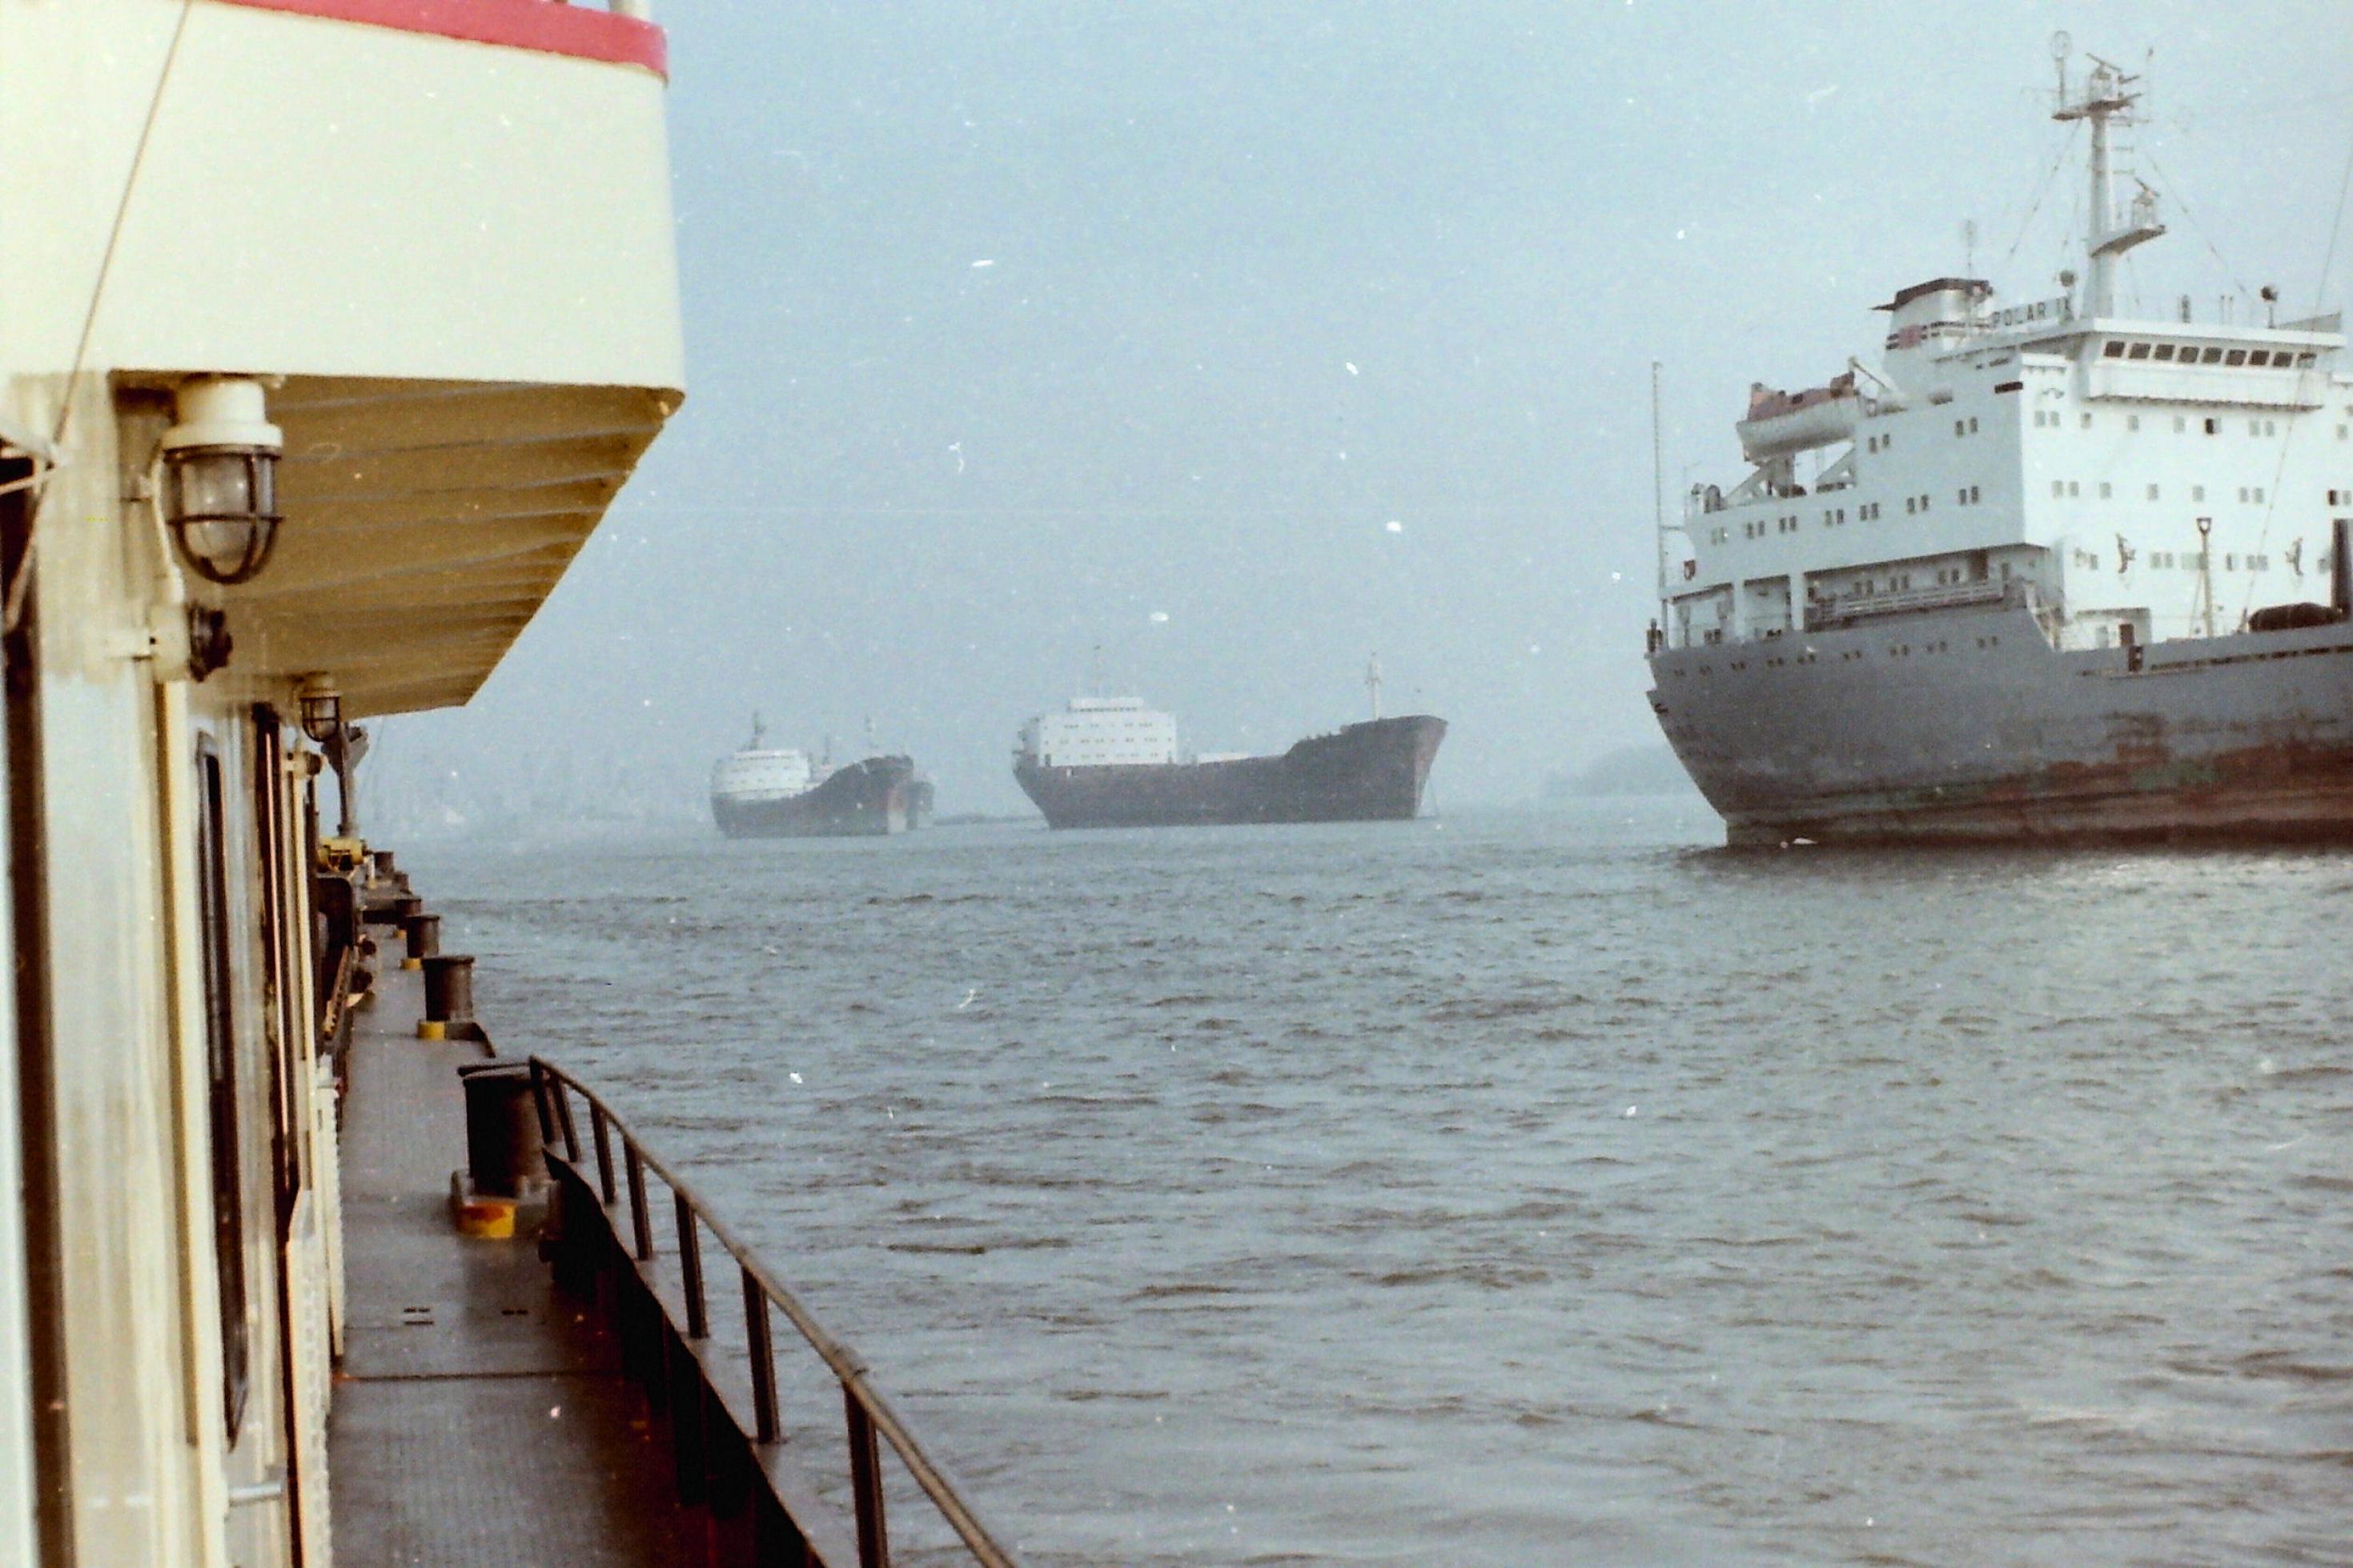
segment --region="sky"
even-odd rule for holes
[[[2124,300],[2155,315],[2276,284],[2287,316],[2341,302],[2353,234],[2337,238],[2353,136],[2353,28],[2341,4],[1662,4],[1584,0],[1465,5],[892,0],[762,5],[669,0],[671,153],[689,378],[687,401],[544,610],[469,709],[380,725],[378,759],[402,794],[428,778],[544,773],[699,809],[709,766],[765,715],[774,742],[909,751],[937,780],[942,812],[1022,810],[1008,759],[1015,728],[1081,690],[1098,659],[1107,684],[1175,712],[1188,746],[1265,751],[1365,715],[1364,667],[1378,651],[1388,711],[1434,711],[1451,725],[1431,786],[1440,805],[1516,801],[1613,748],[1654,743],[1641,636],[1655,608],[1651,374],[1659,363],[1665,492],[1742,478],[1733,430],[1752,381],[1810,386],[1877,349],[1875,306],[1908,282],[1969,268],[2017,301],[2052,296],[2084,231],[2081,134],[2049,120],[2052,32],[2147,75],[2147,115],[2118,163],[2160,190],[2171,233],[2127,258]]]

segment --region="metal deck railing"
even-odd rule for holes
[[[825,1561],[806,1501],[785,1503],[792,1486],[781,1450],[786,1436],[779,1405],[770,1308],[781,1312],[841,1388],[859,1568],[887,1568],[891,1555],[880,1445],[885,1442],[975,1563],[992,1568],[1014,1568],[1018,1559],[996,1539],[872,1383],[863,1360],[828,1331],[691,1187],[655,1155],[598,1095],[562,1068],[535,1056],[529,1063],[547,1163],[566,1205],[592,1205],[654,1310],[670,1317],[664,1297],[672,1293],[683,1310],[684,1323],[666,1323],[701,1373],[707,1397],[719,1402],[797,1539],[782,1551],[765,1534],[752,1554],[759,1562]],[[750,1408],[746,1423],[712,1373],[714,1349],[701,1242],[707,1232],[735,1266],[744,1306]],[[669,1189],[674,1212],[675,1281],[668,1279],[658,1260],[649,1172]],[[704,1431],[695,1437],[696,1453],[681,1453],[681,1468],[724,1467]],[[571,1229],[583,1216],[567,1206],[557,1211],[565,1233],[557,1250],[581,1244]],[[575,1098],[586,1105],[589,1136],[584,1146],[574,1107]],[[626,1213],[627,1237],[619,1229],[617,1210]]]

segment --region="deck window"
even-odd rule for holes
[[[2251,367],[2264,367],[2270,363],[2270,354],[2267,350],[2251,350],[2248,354],[2247,363]]]
[[[2144,361],[2149,357],[2152,346],[2147,342],[2133,342],[2130,347],[2127,356],[2131,361]]]
[[[2169,343],[2160,343],[2156,345],[2151,357],[2155,362],[2170,362],[2175,358],[2176,345]]]
[[[2202,363],[2214,364],[2221,363],[2224,352],[2220,346],[2206,347],[2202,352]]]
[[[2124,355],[2126,345],[2122,340],[2110,340],[2105,343],[2103,351],[2104,358],[2119,358]]]
[[[2227,352],[2224,361],[2225,365],[2231,367],[2242,366],[2246,362],[2247,351],[2241,349],[2232,349]]]

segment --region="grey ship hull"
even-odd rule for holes
[[[1403,820],[1417,816],[1435,753],[1447,731],[1443,720],[1423,715],[1369,721],[1301,741],[1282,754],[1188,763],[1042,767],[1025,756],[1016,762],[1016,780],[1054,828],[1120,827]]]
[[[2152,644],[2137,673],[2121,648],[2061,652],[2051,647],[2030,611],[2014,605],[1912,615],[1762,641],[1667,649],[1651,656],[1652,704],[1672,745],[1738,845],[1816,841],[2107,839],[2353,840],[2353,622]]]
[[[712,801],[714,822],[729,838],[758,837],[887,836],[921,826],[922,816],[913,807],[914,771],[910,758],[879,755],[837,770],[811,789],[789,797],[748,799],[714,795]]]

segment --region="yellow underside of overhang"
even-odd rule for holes
[[[681,398],[674,391],[626,387],[291,377],[269,395],[270,416],[285,433],[279,496],[284,519],[270,564],[252,584],[212,592],[227,611],[238,673],[267,676],[327,675],[342,691],[345,714],[359,717],[463,704],[481,685],[549,595]]]

